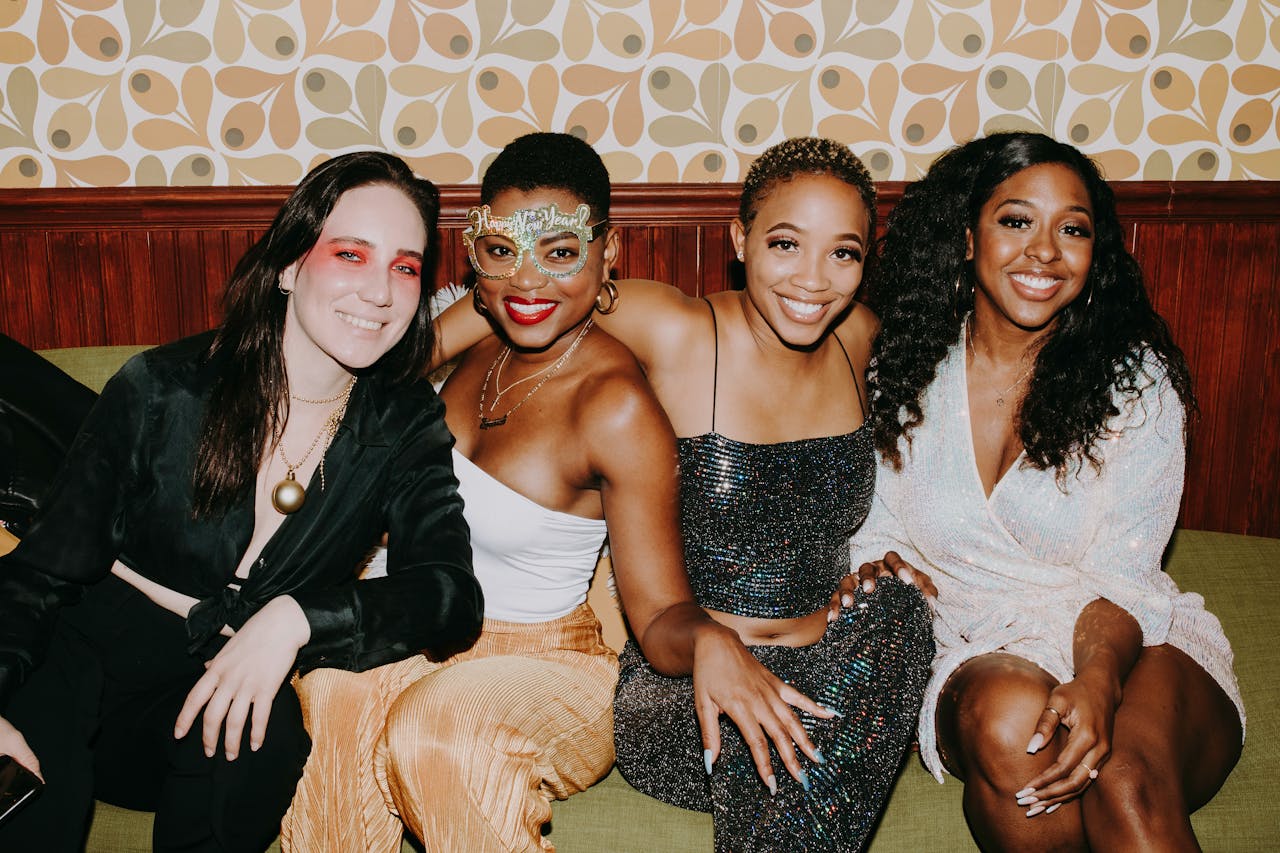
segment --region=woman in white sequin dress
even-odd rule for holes
[[[933,577],[937,651],[918,730],[923,761],[941,782],[943,768],[965,781],[965,810],[978,843],[992,850],[1198,850],[1188,815],[1215,794],[1241,754],[1244,714],[1227,639],[1198,594],[1181,593],[1159,565],[1178,512],[1184,472],[1186,411],[1195,410],[1186,362],[1144,293],[1141,271],[1125,247],[1111,192],[1092,163],[1075,149],[1039,134],[1016,133],[977,139],[946,154],[907,192],[889,219],[883,267],[871,300],[884,325],[873,354],[872,415],[881,464],[871,515],[853,542],[853,562],[902,559]]]

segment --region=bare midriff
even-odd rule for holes
[[[742,616],[715,610],[706,611],[712,618],[736,631],[745,645],[778,645],[798,647],[812,645],[820,640],[827,628],[827,610],[824,608],[801,617],[779,619]]]

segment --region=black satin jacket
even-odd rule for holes
[[[243,582],[233,576],[250,540],[254,522],[252,487],[222,518],[192,519],[192,473],[203,408],[218,367],[203,358],[212,338],[208,332],[133,357],[109,383],[86,420],[37,518],[17,549],[0,560],[0,710],[44,655],[58,611],[80,600],[91,586],[107,577],[115,558],[160,584],[201,600],[186,618],[190,653],[208,659],[223,644],[217,635],[224,623],[236,629],[271,598],[288,593],[300,604],[311,626],[311,640],[297,656],[302,671],[324,666],[361,671],[426,650],[447,649],[478,635],[483,615],[483,594],[472,572],[469,533],[451,464],[452,437],[443,422],[444,406],[426,381],[392,390],[376,376],[361,377],[352,392],[346,416],[325,456],[325,490],[315,476],[303,507],[283,521]],[[357,582],[354,570],[383,531],[389,531],[388,576]]]

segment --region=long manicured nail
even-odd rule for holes
[[[871,579],[867,579],[862,582],[862,588],[863,592],[868,594],[872,592],[874,588],[874,583]]]
[[[847,593],[842,595],[841,602],[844,607],[851,607],[853,603],[853,597]],[[865,590],[865,584],[864,587]]]
[[[1029,795],[1018,798],[1016,802],[1018,806],[1029,806],[1038,802],[1038,798],[1034,796]]]
[[[1030,818],[1035,816],[1045,811],[1046,807],[1042,805],[1036,805],[1028,810],[1026,813],[1026,817]]]
[[[817,763],[821,765],[826,763],[825,757],[820,749],[815,749],[815,756]]]
[[[1034,754],[1045,744],[1045,740],[1044,736],[1041,732],[1037,731],[1032,736],[1027,746],[1026,751],[1029,754]]]
[[[777,795],[777,781],[774,774],[770,774],[765,780],[766,785],[772,797]]]
[[[834,622],[836,620],[837,616],[836,612],[830,610],[827,615],[827,622],[830,623]]]
[[[1015,798],[1020,799],[1028,796],[1034,793],[1035,788],[1031,787],[1027,787],[1019,791],[1014,794]]]
[[[804,791],[808,793],[811,789],[811,784],[808,777],[807,772],[802,769],[801,770],[798,777]]]
[[[1055,803],[1047,808],[1045,811],[1045,814],[1051,814],[1055,811],[1060,807],[1062,803]]]
[[[842,718],[846,715],[840,711],[836,709],[826,705],[819,705],[823,710],[828,712],[837,718]]]
[[[708,775],[712,774],[713,762],[712,749],[704,749],[703,753],[705,770]]]

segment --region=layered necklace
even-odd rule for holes
[[[512,414],[516,411],[562,368],[574,353],[593,324],[593,318],[589,317],[573,341],[563,354],[554,362],[529,376],[512,383],[504,389],[499,389],[501,367],[505,365],[511,353],[511,346],[506,346],[493,361],[485,375],[480,394],[479,407],[479,429],[486,430],[504,425]],[[496,408],[502,396],[516,386],[540,376],[542,377],[528,392],[522,399],[500,416],[493,417]],[[486,402],[486,390],[496,368],[499,376],[494,380],[495,398],[489,406],[487,417],[485,412]]]
[[[295,473],[306,461],[323,439],[325,449],[320,457],[319,469],[322,492],[325,487],[324,456],[344,417],[355,381],[354,376],[341,392],[331,397],[322,399],[309,399],[290,394],[290,399],[297,402],[314,405],[338,403],[328,416],[308,448],[296,462],[291,462],[286,455],[282,439],[283,426],[275,438],[277,452],[287,471],[285,478],[278,482],[272,492],[272,504],[276,511],[285,515],[294,513],[302,507],[306,499],[306,489],[296,478]]]
[[[1019,386],[1031,373],[1035,365],[1033,360],[1032,364],[1025,369],[1012,384],[1002,390],[997,391],[995,401],[997,406],[1003,408],[1005,404],[1005,396]],[[976,350],[974,346],[971,330],[972,319],[970,315],[965,324],[965,333],[967,345],[970,352],[976,361]]]

